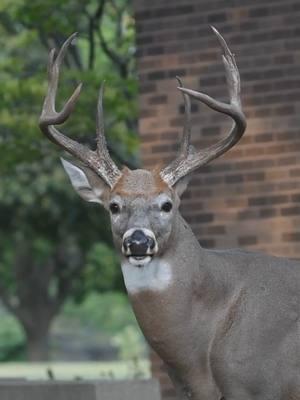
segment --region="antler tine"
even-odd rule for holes
[[[103,82],[100,87],[99,92],[97,105],[96,122],[96,132],[97,138],[96,136],[97,144],[97,150],[99,154],[108,153],[105,136],[104,122],[103,113],[103,100],[104,86],[104,82]]]
[[[183,132],[180,150],[180,154],[179,157],[183,156],[185,157],[188,155],[189,151],[190,142],[191,130],[191,101],[188,95],[186,95],[183,91],[182,93],[184,101],[184,112],[185,116]],[[183,87],[182,80],[178,77],[176,77],[180,87]]]
[[[241,107],[240,92],[240,77],[237,65],[235,59],[234,54],[232,54],[225,40],[220,34],[215,27],[211,26],[212,30],[216,35],[219,42],[223,50],[224,54],[222,55],[223,63],[225,67],[227,84],[229,90],[230,102],[232,104],[236,104]]]
[[[55,106],[55,102],[58,84],[59,77],[60,67],[62,63],[66,52],[69,46],[73,41],[77,35],[77,33],[74,33],[65,41],[58,54],[55,58],[56,50],[54,49],[51,50],[49,55],[48,70],[48,91],[44,103],[40,119],[40,124],[42,128],[48,125],[53,124],[61,124],[67,120],[73,109],[80,94],[82,84],[80,83],[77,87],[60,112],[56,112]]]
[[[193,151],[190,144],[191,128],[191,101],[189,96],[182,91],[182,94],[184,102],[184,124],[182,136],[179,153],[177,157],[161,172],[161,176],[166,180],[169,175],[172,174],[172,171],[177,169],[180,164],[188,157],[189,153]],[[176,77],[180,88],[184,88],[181,79],[177,76]]]
[[[53,142],[58,145],[85,164],[97,174],[102,177],[109,186],[112,188],[121,175],[121,173],[110,157],[106,147],[105,137],[103,137],[102,142],[101,151],[94,152],[85,146],[67,137],[59,131],[54,125],[59,125],[66,121],[73,110],[81,90],[82,84],[80,83],[65,104],[60,112],[56,111],[55,103],[58,85],[60,68],[67,50],[77,35],[75,32],[65,41],[56,57],[56,50],[52,49],[49,54],[48,71],[48,88],[39,121],[40,130]],[[98,133],[99,129],[97,123],[97,135],[100,136]],[[102,110],[100,113],[102,117]],[[104,133],[102,128],[103,136]]]
[[[97,106],[96,121],[96,130],[97,152],[97,156],[101,159],[105,166],[105,169],[110,177],[113,177],[113,186],[116,181],[120,178],[121,174],[118,168],[114,162],[111,158],[108,151],[107,146],[105,135],[104,123],[103,112],[103,101],[104,85],[104,81],[100,87],[98,98]]]
[[[219,142],[199,152],[194,152],[191,146],[188,147],[189,151],[186,157],[180,160],[175,164],[172,163],[161,171],[161,176],[171,187],[180,179],[201,166],[218,157],[227,151],[239,141],[243,134],[246,128],[246,120],[241,108],[240,91],[240,79],[238,69],[233,55],[229,49],[224,39],[216,29],[212,27],[224,52],[223,57],[223,62],[225,67],[227,84],[229,92],[230,102],[229,104],[221,102],[212,98],[205,93],[199,92],[179,86],[178,89],[182,92],[202,102],[212,109],[230,116],[234,121],[233,127],[228,135]]]

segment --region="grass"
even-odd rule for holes
[[[55,362],[33,363],[12,363],[12,362],[0,364],[0,379],[10,378],[44,379],[49,379],[49,375],[52,374],[54,379],[63,380],[86,379],[123,379],[146,378],[150,378],[150,366],[148,360],[141,360],[137,361],[124,361],[102,362]]]

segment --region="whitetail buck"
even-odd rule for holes
[[[214,29],[222,48],[230,99],[230,103],[226,104],[213,99],[205,94],[184,88],[179,80],[179,88],[185,101],[185,123],[180,152],[175,160],[161,171],[119,169],[109,156],[104,135],[102,104],[103,89],[100,90],[97,112],[97,149],[93,151],[63,135],[53,126],[61,124],[68,118],[80,93],[80,84],[60,112],[55,111],[55,102],[60,68],[65,52],[75,36],[73,35],[65,42],[57,56],[51,50],[49,64],[49,86],[39,123],[41,129],[49,139],[81,161],[82,166],[76,166],[63,159],[63,165],[76,191],[86,200],[102,204],[110,212],[113,237],[116,247],[120,254],[124,281],[138,322],[147,340],[164,361],[177,391],[178,399],[211,400],[300,400],[300,265],[294,261],[240,250],[204,250],[178,210],[180,197],[187,185],[187,178],[194,170],[223,154],[238,142],[246,128],[245,118],[241,108],[239,73],[233,56],[221,35]],[[230,133],[223,140],[201,151],[196,151],[190,144],[190,97],[199,100],[214,110],[230,116],[234,123]]]

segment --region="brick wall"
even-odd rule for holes
[[[243,105],[248,121],[246,134],[238,145],[224,156],[199,170],[195,175],[182,203],[182,212],[204,247],[242,247],[290,257],[300,257],[300,62],[300,0],[239,0],[135,0],[137,30],[138,64],[140,83],[140,118],[139,129],[142,141],[142,152],[145,168],[166,162],[174,156],[181,133],[183,118],[183,101],[176,88],[175,75],[183,77],[184,86],[204,91],[219,99],[226,99],[227,95],[220,49],[208,24],[214,24],[224,36],[235,55],[241,76]],[[198,149],[218,140],[229,130],[231,120],[210,110],[205,106],[193,101],[193,142]],[[154,356],[153,368],[155,375],[161,377],[164,399],[174,398],[159,360]]]

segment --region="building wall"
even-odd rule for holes
[[[135,0],[137,31],[138,65],[140,84],[139,106],[140,110],[139,130],[141,137],[144,166],[150,168],[156,165],[162,165],[174,157],[182,130],[183,116],[183,102],[174,76],[179,75],[187,87],[203,91],[218,99],[225,100],[227,95],[220,49],[217,40],[208,25],[213,24],[222,33],[236,57],[241,76],[243,105],[248,121],[248,128],[242,140],[229,153],[197,171],[183,200],[181,210],[193,229],[203,247],[242,247],[295,258],[300,257],[300,53],[300,0],[261,0],[257,2],[250,0]],[[231,120],[193,101],[193,143],[200,149],[212,142],[216,142],[229,131]],[[153,368],[155,375],[161,377],[164,399],[173,398],[171,389],[160,361],[154,356]]]

